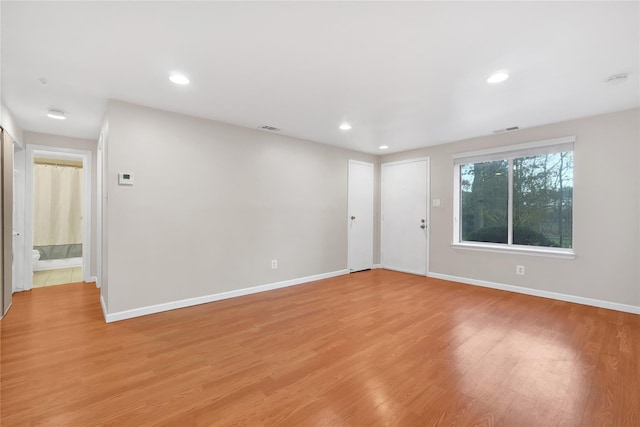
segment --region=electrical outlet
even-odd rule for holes
[[[522,265],[517,265],[516,268],[516,274],[519,275],[525,275],[525,267]]]
[[[278,265],[277,264],[277,260],[272,260],[271,263],[271,268],[273,269],[277,269]]]

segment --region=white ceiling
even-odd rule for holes
[[[281,134],[377,154],[379,145],[386,144],[394,152],[489,134],[498,129],[514,126],[523,128],[640,106],[639,85],[640,11],[638,2],[158,2],[1,2],[2,99],[24,130],[96,139],[109,98],[253,128],[266,124],[281,128]],[[193,82],[184,88],[168,82],[170,71],[183,71]],[[511,78],[502,84],[489,85],[484,80],[499,69],[509,70]],[[627,84],[605,86],[605,78],[617,73],[630,73]],[[45,117],[48,107],[66,110],[68,119],[59,122]],[[347,120],[354,129],[341,132],[337,126]]]

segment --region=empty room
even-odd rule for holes
[[[1,426],[515,426],[640,426],[640,1],[473,2],[265,1],[1,1],[0,6],[1,88],[0,417]]]

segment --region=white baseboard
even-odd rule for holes
[[[426,275],[429,277],[472,285],[508,291],[523,294],[547,298],[597,307],[636,314],[640,314],[640,306],[636,306],[594,299],[571,295],[529,288],[498,283],[480,280],[430,272]]]
[[[95,276],[90,276],[86,282],[89,283],[96,283],[97,288],[98,287],[100,286],[97,286],[97,277]]]
[[[268,284],[262,285],[198,297],[180,300],[113,313],[107,313],[106,307],[101,297],[101,301],[106,322],[108,323],[151,314],[192,306],[236,297],[277,289],[306,283],[333,277],[349,274],[349,269],[325,273],[299,278]]]
[[[382,269],[383,267],[383,265],[381,264],[373,264],[372,269]]]

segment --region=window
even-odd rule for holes
[[[454,155],[455,184],[454,243],[517,250],[529,249],[534,250],[545,249],[549,251],[570,252],[573,246],[573,147],[574,137],[556,139]]]

